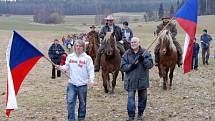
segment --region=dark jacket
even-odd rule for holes
[[[120,27],[114,24],[113,23],[113,28],[116,33],[115,32],[116,37],[116,41],[118,41],[122,40],[122,36],[121,29]],[[104,39],[104,37],[106,32],[111,32],[110,27],[107,25],[106,25],[103,27],[102,28],[100,32],[100,36],[99,34],[100,38]]]
[[[175,40],[176,40],[177,31],[176,26],[175,24],[171,23],[165,28],[171,32],[172,39]],[[165,26],[166,25],[162,23],[157,26],[156,34],[158,35],[162,30]]]
[[[92,34],[93,35],[95,35],[93,36],[97,38],[97,43],[100,44],[99,33],[95,31],[91,31],[86,35],[88,36]]]
[[[131,49],[127,50],[123,56],[121,60],[121,69],[125,72],[124,85],[125,90],[136,90],[145,89],[149,87],[149,68],[150,70],[153,66],[153,60],[151,54],[148,52],[145,53],[143,57],[144,57],[144,59],[143,61],[138,63],[137,67],[135,69],[131,70],[131,65],[139,58],[140,54],[142,54],[145,50],[145,49],[140,48],[139,52],[135,54]]]
[[[194,42],[193,45],[193,57],[197,57],[199,52],[199,48],[200,48],[198,43]]]
[[[61,56],[65,51],[61,45],[59,44],[52,44],[48,51],[48,54],[52,62],[56,64],[60,63],[61,57]],[[57,52],[58,50],[58,54]]]
[[[210,45],[211,40],[212,40],[211,36],[207,34],[203,34],[202,36],[201,34],[201,47],[204,48],[208,48]]]
[[[122,28],[122,38],[127,38],[125,36],[125,32],[128,33],[130,33],[130,36],[128,41],[130,42],[131,38],[133,37],[133,33],[131,29],[130,28],[126,29]]]

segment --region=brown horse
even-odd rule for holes
[[[99,39],[94,35],[94,34],[90,32],[89,34],[88,32],[87,38],[89,43],[87,47],[87,54],[90,55],[93,61],[93,64],[95,62],[96,54],[97,51],[99,47],[99,44],[97,40]]]
[[[168,73],[170,71],[169,75],[170,81],[170,89],[172,85],[173,74],[175,67],[175,66],[177,63],[177,51],[172,39],[170,31],[166,30],[164,30],[159,38],[160,49],[159,53],[159,63],[158,67],[159,71],[159,75],[162,79],[163,77],[163,89],[165,90],[167,89]]]
[[[117,48],[115,36],[115,32],[111,33],[112,32],[107,32],[104,38],[104,42],[105,46],[103,54],[101,56],[101,64],[103,84],[105,92],[108,93],[110,90],[111,89],[109,73],[111,73],[113,77],[112,84],[112,88],[111,93],[114,93],[114,91],[116,83],[116,79],[118,75],[120,68],[120,63],[121,59],[119,50]]]

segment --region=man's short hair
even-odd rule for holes
[[[123,24],[124,25],[128,26],[128,22],[126,21],[124,21]]]

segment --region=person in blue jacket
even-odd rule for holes
[[[203,33],[201,36],[201,40],[202,54],[202,60],[204,66],[206,64],[209,65],[209,61],[208,63],[210,52],[210,45],[212,38],[208,33],[207,35],[207,29],[205,29],[204,28]]]
[[[147,100],[147,88],[149,88],[149,68],[150,70],[153,66],[153,60],[151,54],[145,49],[140,46],[140,39],[136,37],[133,37],[131,40],[131,48],[126,51],[122,57],[121,62],[121,68],[125,73],[124,84],[124,88],[128,93],[128,100],[127,104],[128,118],[126,121],[134,121],[136,105],[135,107],[135,93],[138,92],[138,121],[142,121],[143,112],[144,112],[146,106]]]
[[[193,46],[193,50],[192,63],[192,69],[194,70],[198,70],[198,60],[199,48],[200,48],[198,43],[196,41],[196,37],[194,40]]]

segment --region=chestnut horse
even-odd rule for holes
[[[120,66],[121,58],[119,49],[117,49],[116,39],[115,36],[115,32],[111,33],[112,32],[107,32],[104,38],[104,42],[105,46],[103,54],[101,55],[101,59],[100,63],[101,63],[102,74],[103,84],[105,92],[106,93],[108,93],[110,91],[112,93],[114,93],[114,91],[116,83],[116,79],[120,70]],[[113,78],[112,82],[110,82],[110,78],[109,73],[111,73],[113,77],[112,80]],[[110,83],[112,83],[112,88],[111,90],[111,85]]]
[[[177,51],[172,39],[170,31],[166,30],[164,30],[161,34],[159,38],[160,49],[159,54],[159,63],[158,67],[159,71],[159,75],[162,79],[163,77],[163,89],[165,90],[167,89],[168,77],[168,73],[169,73],[169,77],[170,81],[169,85],[171,89],[173,77],[173,73],[175,68],[176,63],[177,65],[177,60],[178,56],[177,55]],[[170,71],[170,73],[168,72]]]
[[[86,52],[90,57],[91,55],[91,57],[93,61],[93,64],[95,62],[96,54],[97,51],[99,47],[98,39],[94,34],[90,32],[89,34],[88,32],[87,38],[89,43],[87,47],[87,52]]]

